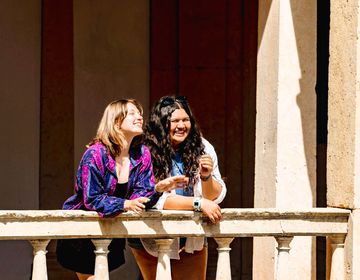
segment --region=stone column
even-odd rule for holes
[[[96,256],[95,263],[95,280],[109,280],[108,261],[107,257],[109,250],[108,252],[108,247],[111,242],[111,239],[92,239],[92,241],[95,246],[96,250],[94,251]]]
[[[257,99],[255,178],[255,188],[254,207],[292,208],[310,208],[315,206],[316,198],[316,97],[315,89],[316,81],[316,30],[317,26],[316,9],[316,1],[310,0],[297,1],[283,0],[265,0],[259,2],[259,15],[257,79]],[[292,272],[292,279],[316,279],[315,255],[312,237],[295,237],[292,243],[292,249],[289,258],[289,268]],[[270,279],[274,277],[275,273],[276,246],[273,238],[262,237],[254,239],[253,270],[253,279]]]
[[[293,237],[276,237],[277,244],[278,244],[277,248],[278,252],[277,261],[276,274],[275,279],[278,280],[285,280],[289,279],[289,275],[291,275],[291,273],[289,270],[289,253],[291,248],[290,247],[290,243],[293,239]]]
[[[50,240],[30,240],[31,245],[32,243],[33,249],[33,253],[34,257],[33,260],[33,264],[32,279],[35,280],[47,280],[48,278],[47,273],[46,256],[46,252],[47,254],[46,248]]]
[[[360,279],[360,252],[359,247],[360,225],[359,207],[360,203],[360,104],[359,96],[360,68],[359,58],[360,41],[359,30],[360,0],[331,0],[330,27],[329,88],[328,127],[327,172],[327,200],[328,206],[353,209],[349,224],[349,232],[345,244],[346,279]]]
[[[171,266],[170,259],[169,255],[170,247],[173,241],[173,239],[157,239],[155,240],[158,247],[158,259],[156,276],[156,280],[171,280]]]
[[[345,276],[345,272],[344,251],[344,246],[345,236],[333,236],[335,237],[330,237],[331,245],[332,256],[331,259],[331,265],[330,280],[343,280]]]
[[[230,250],[231,252],[230,243],[235,239],[233,238],[214,238],[218,245],[218,260],[217,265],[216,280],[224,280],[231,279],[231,274],[230,255]]]

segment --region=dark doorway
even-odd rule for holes
[[[330,1],[317,0],[317,79],[316,83],[317,105],[317,178],[316,207],[327,207],[326,198],[326,173],[327,151],[327,133],[328,111],[328,75],[329,53],[329,39],[330,17]],[[316,246],[317,244],[316,258],[317,268],[316,272],[317,276],[316,279],[326,279],[326,237],[317,237]]]
[[[214,146],[218,155],[221,172],[227,183],[228,193],[221,207],[253,207],[254,185],[256,82],[257,33],[258,27],[258,1],[220,0],[201,0],[197,1],[185,0],[152,0],[150,8],[150,51],[151,57],[150,70],[150,103],[165,95],[183,95],[187,97],[202,129],[204,135]],[[252,279],[252,238],[237,238],[232,245],[232,279]],[[209,240],[210,252],[209,256],[208,279],[215,279],[217,254],[213,240]]]

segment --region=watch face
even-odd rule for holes
[[[195,199],[193,202],[193,207],[195,211],[200,211],[201,205],[201,200]]]

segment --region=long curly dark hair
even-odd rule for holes
[[[155,178],[159,181],[167,178],[172,168],[172,161],[175,157],[175,152],[181,153],[184,170],[184,174],[192,180],[192,185],[195,181],[195,176],[199,169],[199,158],[204,152],[204,146],[202,142],[200,129],[196,121],[185,97],[181,96],[163,96],[152,108],[148,122],[145,128],[145,143],[149,148],[151,152]],[[170,120],[172,113],[177,109],[184,109],[189,116],[191,124],[191,128],[189,133],[185,140],[178,146],[176,152],[171,144],[170,135]]]

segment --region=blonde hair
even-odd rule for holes
[[[98,127],[96,137],[86,146],[88,147],[97,142],[100,142],[106,146],[111,155],[115,157],[115,156],[119,155],[124,145],[125,138],[123,133],[120,128],[120,127],[128,112],[127,109],[127,104],[131,103],[137,107],[141,114],[143,114],[143,109],[141,105],[134,99],[121,99],[112,102],[107,106],[104,112]]]

